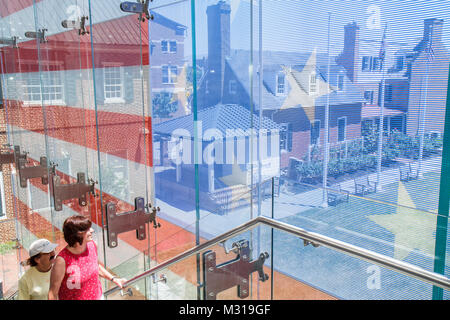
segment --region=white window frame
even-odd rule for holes
[[[0,171],[0,185],[1,191],[0,189],[1,196],[1,200],[2,210],[0,213],[0,220],[7,219],[7,213],[5,199],[5,192],[3,175],[3,171]]]
[[[347,139],[347,116],[342,116],[337,119],[337,141],[339,142],[348,140]],[[344,136],[343,140],[339,140],[339,123],[343,118],[344,120]]]
[[[38,72],[27,74],[30,76],[38,76],[38,84],[29,84],[30,78],[26,77],[25,76],[23,88],[24,86],[23,102],[24,106],[35,105],[42,105],[40,104],[49,105],[66,105],[65,100],[65,96],[64,85],[60,71],[56,71],[52,72],[47,72],[49,77],[53,77],[53,74],[58,74],[59,81],[58,84],[48,85],[44,85],[45,81]],[[43,88],[56,88],[60,90],[61,98],[59,99],[44,99],[43,94]],[[33,93],[29,93],[30,88],[38,88],[40,92]],[[39,95],[38,99],[33,98],[34,95]]]
[[[103,83],[104,97],[105,103],[123,103],[125,102],[124,97],[124,70],[122,66],[105,66],[103,72]],[[120,83],[118,84],[106,84],[107,75],[107,71],[111,71],[112,70],[118,70],[119,72],[119,77]],[[107,86],[119,86],[120,88],[120,96],[112,97],[107,97]]]

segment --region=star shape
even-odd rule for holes
[[[250,203],[250,198],[244,197],[249,194],[250,189],[247,185],[248,175],[247,171],[243,171],[240,167],[236,160],[235,160],[232,166],[232,171],[231,175],[220,177],[219,179],[228,186],[231,187],[231,196],[232,208],[238,205],[239,200],[244,199]],[[232,188],[235,186],[239,186],[239,188]]]
[[[187,64],[185,63],[180,73],[177,75],[176,80],[174,87],[174,92],[171,99],[170,103],[177,101],[179,102],[179,103],[182,107],[184,111],[185,116],[186,115],[190,114],[190,110],[188,109],[188,105],[187,100],[190,94],[190,90],[188,90],[187,73]]]
[[[315,48],[301,72],[294,70],[285,66],[282,66],[283,71],[291,89],[288,95],[280,109],[294,108],[300,104],[311,123],[315,120],[315,105],[316,99],[333,91],[333,88],[326,82],[322,78],[317,72],[316,61],[316,50]],[[310,83],[312,77],[316,78],[315,85],[315,89],[314,91]]]
[[[434,257],[435,241],[434,234],[436,229],[437,215],[430,213],[426,213],[413,209],[416,207],[413,201],[403,183],[399,181],[398,192],[398,204],[401,205],[397,209],[395,214],[375,215],[369,216],[368,218],[394,234],[394,258],[403,260],[415,249],[428,254]]]

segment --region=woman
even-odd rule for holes
[[[52,266],[54,262],[56,244],[51,243],[48,239],[38,239],[31,244],[29,250],[29,256],[30,256],[26,262],[30,267],[19,280],[18,287],[18,300],[47,300],[50,282],[50,277]]]
[[[103,266],[98,263],[97,251],[97,247],[95,243],[92,239],[93,230],[91,227],[92,223],[89,219],[80,215],[68,217],[63,224],[63,234],[67,245],[57,256],[51,273],[50,282],[50,289],[48,295],[48,300],[99,300],[103,299],[102,288],[100,281],[99,276],[111,281],[122,288],[126,280],[111,275]]]

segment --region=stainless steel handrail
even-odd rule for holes
[[[440,274],[435,273],[402,261],[362,248],[316,233],[307,231],[301,228],[272,219],[267,217],[259,216],[216,237],[186,251],[132,278],[125,283],[125,287],[133,284],[142,279],[152,275],[180,261],[196,254],[258,225],[261,224],[292,234],[310,242],[324,246],[387,268],[442,288],[446,290],[450,290],[450,279]],[[121,289],[117,286],[106,291],[103,295],[107,296]]]

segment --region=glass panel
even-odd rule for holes
[[[197,285],[195,277],[197,263],[195,255],[179,260],[168,267],[158,271],[157,276],[151,275],[145,279],[152,282],[154,277],[158,279],[165,279],[159,287],[158,294],[149,295],[152,300],[164,299],[194,299],[199,289],[199,299],[236,300],[266,300],[270,299],[281,300],[291,299],[300,300],[334,300],[341,299],[364,300],[395,300],[410,299],[431,300],[433,286],[429,283],[381,266],[324,245],[307,242],[295,235],[266,225],[261,225],[236,235],[220,244],[206,249],[199,254],[201,281]],[[253,234],[258,234],[260,241],[256,246],[252,245]],[[132,288],[133,292],[139,289],[144,279],[141,279],[137,289]],[[259,271],[263,274],[265,281],[261,281]],[[264,263],[256,266],[258,259]],[[312,233],[310,228],[301,230]],[[445,297],[449,293],[444,291]]]
[[[198,231],[196,225],[197,218],[196,209],[196,171],[194,163],[194,125],[194,79],[192,45],[191,1],[159,1],[151,5],[154,18],[149,25],[150,60],[149,75],[150,89],[149,93],[152,107],[152,140],[153,152],[155,204],[162,209],[159,213],[162,228],[157,229],[157,242],[150,250],[152,261],[159,262],[166,260],[196,244],[196,235]],[[156,290],[152,290],[152,295],[158,295],[165,290],[159,281]],[[197,275],[194,270],[193,276]]]
[[[275,229],[273,237],[274,259],[273,265],[274,299],[297,299],[332,300],[336,299],[345,300],[430,300],[432,296],[432,285],[377,265],[322,246],[316,247],[310,245],[304,246],[301,239]]]
[[[3,98],[2,123],[6,129],[6,137],[2,134],[2,144],[8,143],[8,147],[2,149],[2,153],[12,152],[14,146],[19,146],[21,152],[28,152],[28,165],[37,165],[40,156],[46,156],[46,145],[42,133],[43,127],[42,88],[40,80],[39,63],[38,45],[36,40],[24,37],[26,32],[36,32],[36,19],[31,1],[15,5],[11,3],[6,4],[3,0],[1,6],[1,37],[2,41],[1,50],[1,81]],[[3,187],[5,192],[4,199],[7,219],[14,219],[14,223],[9,222],[2,225],[7,228],[1,239],[5,249],[10,249],[11,239],[17,239],[21,249],[5,252],[3,256],[10,278],[4,281],[8,288],[17,288],[17,280],[25,270],[19,263],[25,261],[28,257],[27,251],[31,242],[40,237],[44,237],[54,241],[58,236],[54,231],[48,215],[36,213],[49,208],[49,199],[46,193],[48,186],[41,183],[39,179],[28,180],[26,187],[20,187],[17,166],[12,163],[2,165]],[[11,259],[14,251],[16,258],[15,265]]]
[[[324,1],[299,3],[295,1],[255,1],[262,6],[263,68],[265,82],[262,84],[264,113],[281,126],[292,125],[292,150],[287,149],[285,142],[280,143],[282,185],[279,197],[275,198],[274,215],[296,225],[305,226],[341,237],[348,231],[346,241],[377,250],[390,250],[388,255],[448,274],[448,260],[445,254],[448,249],[448,214],[447,181],[440,178],[444,173],[443,159],[444,143],[442,138],[446,107],[449,59],[447,53],[449,40],[444,31],[448,22],[448,5],[434,1],[430,3],[418,0],[410,3],[347,1],[345,7]],[[275,86],[279,72],[284,72],[287,83],[286,96],[277,95]],[[347,190],[351,196],[333,191],[324,191],[326,187]],[[273,12],[277,12],[277,24],[273,23]],[[417,233],[423,236],[417,240]]]
[[[152,188],[151,125],[151,121],[147,93],[148,83],[149,48],[148,43],[148,21],[141,22],[137,13],[132,14],[124,12],[120,9],[120,1],[98,0],[88,2],[92,55],[91,86],[95,94],[95,100],[89,105],[91,130],[89,138],[89,157],[96,162],[95,167],[101,169],[93,174],[99,183],[100,195],[94,215],[100,223],[106,224],[106,215],[100,206],[105,206],[109,203],[115,203],[117,214],[134,211],[135,198],[140,197],[144,198],[146,203],[152,203]],[[135,230],[119,234],[117,246],[109,243],[105,227],[102,241],[103,251],[102,262],[111,270],[148,249],[155,240],[155,230],[146,224],[146,237],[143,241],[137,239]]]

